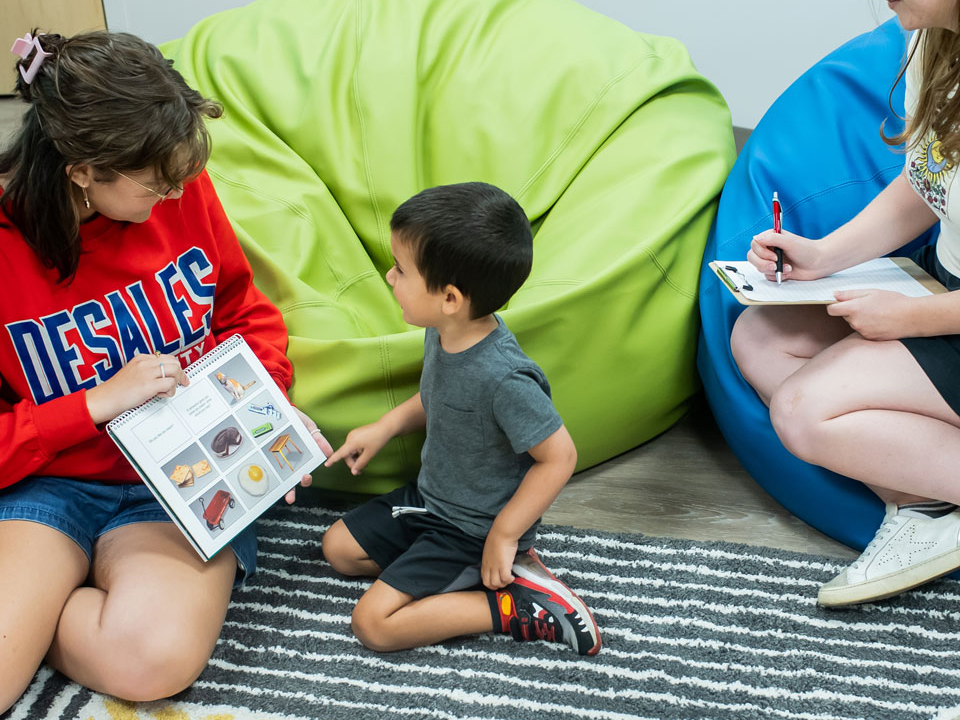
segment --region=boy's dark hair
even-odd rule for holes
[[[458,288],[471,302],[471,320],[490,314],[501,308],[520,287],[529,275],[533,257],[531,226],[524,211],[510,195],[495,186],[480,181],[432,187],[422,191],[399,206],[391,218],[390,226],[396,238],[411,249],[418,270],[423,277],[428,290],[439,291],[449,284]]]

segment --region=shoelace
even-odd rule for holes
[[[892,532],[895,527],[901,525],[896,516],[882,523],[875,536],[869,543],[861,555],[851,564],[851,568],[859,568],[868,558],[872,557],[872,553],[875,549],[877,545],[881,544],[884,538]]]
[[[531,636],[535,634],[536,639],[558,642],[562,637],[562,631],[553,623],[533,617],[527,617],[523,619],[512,618],[509,625],[510,633],[515,640],[521,641],[535,639]],[[530,632],[532,626],[533,633]],[[559,631],[560,637],[557,636]]]
[[[557,626],[551,623],[538,619],[534,619],[533,624],[534,629],[539,639],[544,640],[553,641],[557,641]]]

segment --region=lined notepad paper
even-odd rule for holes
[[[834,293],[840,290],[863,289],[880,289],[892,291],[911,297],[919,297],[933,294],[890,258],[878,258],[839,272],[833,275],[813,281],[785,280],[781,285],[769,280],[747,261],[718,262],[719,266],[730,281],[744,297],[752,301],[765,302],[829,303],[835,301]],[[745,285],[753,286],[746,290]]]

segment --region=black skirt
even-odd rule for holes
[[[944,336],[904,338],[900,340],[914,357],[944,399],[956,413],[960,414],[960,334],[942,335]],[[935,244],[929,244],[913,253],[911,257],[917,264],[951,291],[960,289],[960,279],[947,271],[937,259]]]

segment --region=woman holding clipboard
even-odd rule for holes
[[[772,424],[786,448],[802,459],[863,482],[887,504],[886,515],[876,535],[858,559],[820,589],[818,599],[823,606],[841,606],[881,600],[960,568],[960,292],[913,298],[884,290],[852,290],[836,293],[837,302],[824,306],[756,306],[747,309],[735,324],[730,344],[740,371],[769,407]],[[906,78],[906,123],[903,133],[885,140],[892,145],[907,143],[905,170],[853,219],[817,242],[786,232],[767,231],[754,237],[747,259],[772,281],[781,269],[783,283],[817,279],[898,249],[940,221],[940,240],[914,254],[915,262],[950,290],[960,289],[960,189],[951,193],[960,159],[960,65],[960,2],[956,0],[888,0],[903,27],[914,32],[901,76]]]

